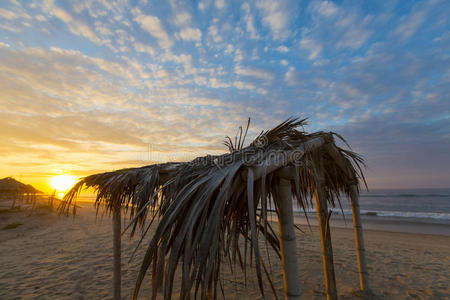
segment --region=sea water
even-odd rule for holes
[[[450,189],[377,189],[368,191],[362,190],[359,198],[361,214],[372,217],[377,217],[381,220],[383,219],[408,221],[450,225]],[[332,213],[339,214],[351,215],[351,208],[350,201],[345,197],[341,198],[342,211],[337,202],[335,207]],[[297,207],[294,209],[300,212],[302,210]],[[314,210],[308,211],[313,212]]]

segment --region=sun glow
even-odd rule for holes
[[[59,175],[51,178],[50,183],[51,187],[57,191],[59,197],[69,190],[76,182],[76,178],[74,176],[70,175]]]

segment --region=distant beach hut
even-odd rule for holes
[[[345,141],[339,134],[328,132],[306,133],[303,129],[306,120],[288,119],[273,129],[263,132],[247,147],[243,147],[249,124],[233,139],[227,137],[225,144],[231,153],[215,156],[211,155],[197,158],[190,162],[156,164],[144,167],[121,170],[88,176],[77,183],[66,196],[61,209],[67,212],[71,203],[84,186],[97,189],[96,207],[103,206],[113,214],[114,233],[115,283],[114,299],[120,299],[120,209],[124,206],[131,215],[132,235],[138,225],[145,230],[159,216],[159,223],[149,244],[138,275],[133,298],[136,299],[147,270],[151,268],[153,298],[159,290],[163,291],[165,300],[171,298],[175,272],[179,266],[182,274],[181,279],[180,299],[189,299],[193,292],[195,297],[200,293],[202,299],[217,295],[220,285],[222,263],[226,261],[246,267],[247,255],[254,261],[260,291],[264,296],[263,273],[273,287],[271,276],[267,270],[258,243],[258,238],[263,237],[282,260],[285,299],[301,299],[301,293],[293,218],[293,199],[305,210],[315,206],[318,215],[327,299],[337,299],[337,295],[329,221],[331,214],[329,206],[335,207],[343,194],[351,199],[361,290],[368,291],[368,280],[358,200],[360,182],[365,182],[361,168],[363,161],[358,154],[337,146],[335,138]],[[273,204],[279,219],[279,235],[272,229],[268,212]],[[250,254],[239,248],[242,242],[251,249]]]
[[[15,207],[16,201],[21,201],[22,203],[26,196],[27,201],[32,201],[30,202],[35,203],[36,199],[36,194],[42,194],[42,192],[34,188],[33,186],[22,183],[11,177],[7,177],[0,180],[0,199],[5,200],[12,200],[12,207]]]

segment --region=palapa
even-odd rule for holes
[[[83,188],[95,188],[97,193],[95,204],[97,208],[104,207],[110,212],[119,211],[123,206],[129,214],[132,236],[138,226],[145,230],[158,216],[159,222],[147,248],[136,283],[133,298],[136,298],[147,271],[151,267],[153,299],[161,288],[165,299],[171,299],[175,269],[180,268],[182,273],[180,299],[188,299],[192,295],[203,298],[216,297],[219,290],[221,262],[228,261],[244,267],[248,255],[254,259],[260,292],[264,295],[263,274],[271,281],[270,275],[262,264],[258,240],[262,237],[281,259],[280,240],[272,227],[268,216],[269,206],[273,204],[278,213],[282,201],[296,201],[304,211],[314,206],[314,196],[319,214],[326,277],[327,298],[336,299],[331,243],[328,221],[331,215],[326,206],[340,204],[341,195],[351,196],[352,204],[357,207],[357,222],[359,222],[358,183],[365,183],[361,166],[365,165],[360,155],[336,145],[335,137],[346,143],[344,139],[336,133],[323,131],[312,133],[304,132],[305,119],[290,118],[274,128],[261,133],[249,146],[243,147],[248,128],[233,140],[228,137],[225,143],[231,153],[199,157],[189,162],[155,164],[139,168],[126,169],[88,176],[80,180],[65,197],[61,210],[68,212],[70,205]],[[367,276],[360,224],[355,224],[355,234],[357,238],[359,263],[364,269],[360,271],[362,289],[367,289]],[[289,295],[289,287],[286,282],[300,282],[296,279],[286,280],[290,272],[285,266],[285,293],[291,299],[299,299],[299,295]],[[239,247],[240,239],[251,246],[252,252],[243,254]],[[282,255],[296,255],[291,253],[287,249]],[[283,199],[278,199],[281,195],[293,195]],[[291,290],[300,291],[299,287],[294,289],[291,284]]]

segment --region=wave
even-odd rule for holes
[[[450,213],[446,213],[424,212],[415,212],[393,211],[383,211],[365,210],[361,210],[361,215],[373,216],[380,217],[389,217],[402,218],[423,219],[446,220],[450,220]],[[344,209],[344,215],[351,215],[353,211]],[[332,213],[342,215],[342,210],[334,210]],[[295,211],[299,213],[303,213],[302,209],[295,209]],[[316,212],[314,208],[308,211],[308,213]]]
[[[361,199],[362,198],[403,198],[408,197],[406,198],[425,197],[431,197],[446,198],[450,198],[450,194],[360,194]]]
[[[366,215],[378,216],[383,217],[393,217],[406,218],[425,219],[448,220],[450,220],[450,214],[448,213],[423,212],[413,212],[391,211],[367,211],[363,210],[362,209],[361,214]],[[351,211],[348,212],[351,214]]]

